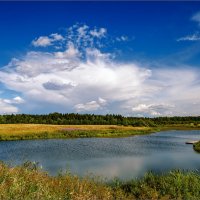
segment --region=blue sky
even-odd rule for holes
[[[200,32],[200,2],[0,2],[0,107],[1,113],[38,113],[61,112],[95,113],[97,114],[116,113],[133,116],[147,116],[200,115]]]

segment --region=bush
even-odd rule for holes
[[[200,153],[200,141],[194,144],[193,143],[193,147],[195,151]]]

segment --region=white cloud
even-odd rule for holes
[[[100,107],[100,105],[95,101],[92,101],[88,102],[84,104],[79,104],[75,105],[75,110],[76,108],[77,112],[90,111],[94,111],[99,109]]]
[[[89,27],[86,25],[82,25],[84,26],[81,26],[77,28],[77,32],[79,33],[79,37],[84,37],[87,33]]]
[[[32,40],[32,45],[36,47],[40,47],[38,46],[44,47],[52,45],[52,42],[50,38],[46,36],[40,36],[39,38],[34,40],[33,42]]]
[[[95,111],[106,106],[107,101],[104,99],[100,97],[99,97],[97,101],[93,101],[87,102],[84,104],[83,103],[75,105],[74,108],[75,108],[77,112],[93,111]]]
[[[138,89],[142,84],[143,81],[150,76],[150,70],[143,68],[138,68],[138,66],[134,64],[124,64],[116,63],[108,59],[106,55],[99,51],[90,49],[90,52],[85,61],[79,59],[78,54],[70,54],[65,56],[61,55],[67,53],[69,49],[64,52],[60,52],[60,55],[54,53],[31,52],[27,53],[23,60],[13,60],[8,66],[4,68],[4,71],[0,71],[0,76],[1,82],[5,84],[10,89],[22,93],[28,103],[38,101],[45,104],[50,103],[61,105],[67,110],[68,107],[73,107],[78,104],[84,104],[81,102],[92,102],[100,96],[105,97],[98,100],[95,107],[94,103],[86,104],[86,107],[98,108],[105,102],[103,99],[111,101],[123,101],[138,95]],[[93,57],[91,60],[91,53]]]
[[[198,32],[193,33],[195,34],[191,34],[177,39],[178,43],[180,41],[199,41],[200,39],[200,33]],[[192,20],[198,23],[199,27],[200,25],[200,12],[198,12],[192,16],[191,20]]]
[[[180,41],[199,41],[200,39],[200,35],[197,31],[197,33],[194,33],[194,34],[179,38],[178,40],[177,38],[178,43]]]
[[[108,102],[104,99],[100,97],[98,99],[98,103],[103,106],[105,106],[107,103]]]
[[[89,46],[91,48],[103,46],[103,44],[101,41],[104,39],[106,39],[107,30],[104,28],[91,28],[88,26],[84,24],[75,24],[67,29],[67,34],[66,39],[67,37],[67,42],[69,42],[73,43],[76,48],[83,49],[88,47]]]
[[[64,37],[61,35],[57,33],[54,33],[49,36],[52,37],[52,41],[57,41],[64,40]]]
[[[137,113],[138,114],[154,116],[156,116],[169,115],[173,112],[171,111],[174,107],[173,105],[165,104],[148,104],[150,105],[144,104],[140,104],[138,105],[137,106],[132,108],[132,111]]]
[[[197,12],[197,13],[193,15],[191,19],[194,21],[195,21],[199,24],[197,25],[200,25],[200,12]]]
[[[4,102],[2,102],[1,98],[0,101],[0,114],[8,114],[17,113],[19,111],[18,108],[12,105],[8,104]]]
[[[67,112],[70,107],[75,111],[82,112],[105,112],[135,115],[153,116],[164,115],[180,115],[199,114],[200,106],[190,102],[198,102],[200,99],[199,93],[200,89],[198,71],[194,69],[183,69],[161,68],[149,69],[133,63],[121,63],[108,59],[102,52],[94,50],[92,60],[90,54],[85,61],[80,59],[77,53],[73,53],[67,54],[68,49],[58,55],[57,52],[48,53],[36,52],[30,52],[25,56],[23,60],[17,60],[13,61],[2,71],[0,71],[0,80],[10,89],[22,93],[25,100],[25,104],[38,104],[47,107],[53,104],[63,107],[63,112]],[[186,113],[183,113],[183,106]]]
[[[100,28],[99,30],[95,28],[95,29],[90,31],[90,34],[95,37],[100,38],[105,37],[105,36],[107,32],[108,31],[104,28]]]
[[[69,41],[68,46],[67,51],[66,49],[63,53],[62,51],[60,52],[55,52],[55,56],[60,59],[80,59],[78,58],[82,55],[81,54],[77,48],[75,48],[74,44],[70,42]]]
[[[21,97],[18,96],[12,99],[4,99],[0,98],[0,114],[10,114],[19,112],[19,109],[14,105],[19,104],[21,104],[25,102]]]
[[[128,36],[123,35],[119,37],[116,37],[116,40],[119,42],[125,42],[129,40]]]
[[[18,97],[13,98],[13,103],[16,104],[21,104],[25,102],[21,97],[17,96]]]
[[[61,35],[57,33],[54,33],[49,36],[41,36],[32,41],[32,45],[36,47],[45,47],[53,45],[54,42],[60,41],[64,40],[64,37]]]
[[[142,116],[179,115],[199,115],[200,105],[196,102],[200,102],[200,83],[199,70],[195,68],[181,66],[175,69],[171,66],[165,67],[150,68],[141,63],[125,63],[114,60],[111,53],[104,52],[93,43],[90,43],[89,35],[91,30],[89,26],[80,25],[75,25],[68,29],[68,34],[62,41],[66,42],[65,48],[49,52],[30,51],[20,59],[12,59],[9,64],[0,70],[0,82],[9,89],[20,93],[23,99],[18,98],[7,100],[1,100],[1,104],[5,104],[9,108],[14,111],[19,111],[16,107],[19,103],[23,103],[23,107],[26,107],[26,112],[33,112],[39,108],[41,112],[55,108],[59,108],[63,112],[90,112],[106,114],[107,113],[118,113],[126,115]],[[53,39],[62,39],[57,35],[52,35],[48,36]],[[81,44],[85,44],[86,41],[87,47],[82,48]],[[52,43],[55,47],[57,44]]]
[[[107,60],[112,57],[113,57],[115,56],[109,53],[102,53],[99,49],[93,48],[87,48],[86,51],[86,57],[91,60],[92,59],[102,59]]]
[[[133,111],[140,111],[138,112],[143,111],[141,112],[148,110],[150,106],[145,104],[141,104],[137,105],[137,106],[132,108]]]
[[[21,104],[25,102],[23,98],[22,100],[22,98],[18,96],[12,99],[2,99],[3,102],[9,104]]]

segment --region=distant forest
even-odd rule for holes
[[[158,117],[154,118],[132,117],[125,117],[121,115],[108,114],[106,115],[83,114],[77,114],[73,113],[67,114],[55,113],[51,113],[49,114],[43,115],[21,114],[4,115],[0,115],[0,124],[17,124],[21,123],[26,124],[44,124],[67,125],[108,125],[141,126],[147,126],[151,127],[172,125],[182,125],[199,126],[200,128],[200,116],[196,117],[189,116],[187,117]]]

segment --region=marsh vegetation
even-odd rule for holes
[[[199,199],[200,193],[200,176],[198,172],[186,172],[178,170],[167,173],[166,174],[156,175],[150,172],[140,179],[134,179],[128,182],[115,179],[106,183],[98,177],[79,177],[66,172],[53,177],[38,169],[38,164],[27,162],[22,165],[14,167],[8,166],[3,163],[0,164],[0,199],[13,200],[13,199],[22,200],[44,200],[53,200],[57,199],[64,200],[68,199],[75,200],[79,199],[84,200],[94,199],[99,200],[114,200],[155,199],[161,199],[165,200],[170,199]]]

